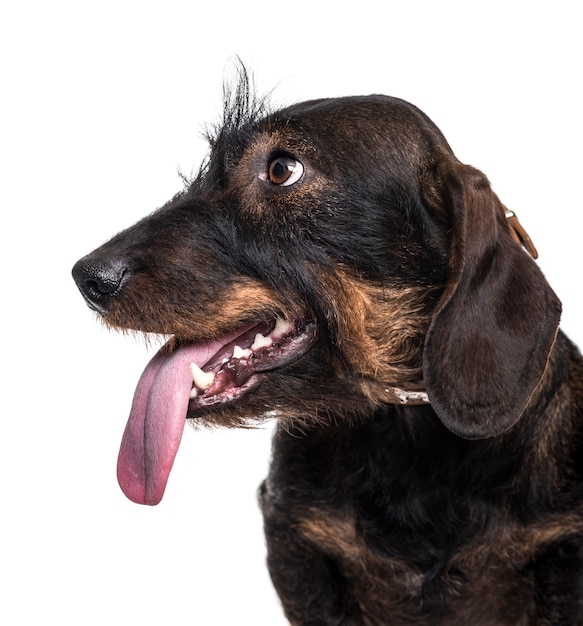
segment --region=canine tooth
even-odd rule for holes
[[[269,334],[278,338],[279,338],[286,334],[290,333],[294,327],[292,323],[288,322],[281,318],[276,318],[276,324],[273,331]]]
[[[266,337],[260,333],[256,333],[254,341],[251,347],[251,351],[257,351],[263,348],[270,347],[272,344],[272,340],[268,337]]]
[[[191,390],[189,395],[190,399],[194,399],[196,398],[198,394],[198,390],[196,386],[193,386]]]
[[[198,389],[205,390],[209,388],[214,382],[215,374],[211,372],[205,372],[195,363],[191,363],[190,367],[194,383]]]
[[[236,345],[235,346],[233,350],[233,358],[238,359],[248,358],[251,354],[251,351],[248,349],[242,349],[240,346]]]

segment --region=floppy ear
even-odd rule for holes
[[[534,261],[513,238],[504,215],[504,207],[493,192],[487,179],[481,172],[459,163],[452,163],[442,178],[440,195],[449,210],[452,227],[451,259],[449,281],[436,310],[426,338],[423,367],[425,384],[434,409],[446,427],[459,436],[470,439],[488,438],[504,432],[518,420],[541,378],[556,337],[560,316],[561,304]]]

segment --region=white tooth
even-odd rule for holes
[[[194,399],[196,398],[198,394],[198,390],[196,386],[193,386],[191,390],[189,395],[190,399]]]
[[[202,371],[200,367],[196,363],[191,363],[190,367],[194,383],[199,389],[204,390],[208,389],[214,382],[215,374],[211,372],[206,372]]]
[[[233,350],[233,358],[237,359],[241,359],[248,358],[251,354],[251,350],[247,349],[242,349],[240,346],[236,345],[235,346]]]
[[[293,324],[284,320],[281,318],[277,318],[275,326],[273,330],[270,334],[272,337],[279,338],[289,333],[293,330]]]
[[[272,340],[268,337],[263,336],[261,333],[257,333],[254,340],[253,344],[251,346],[251,351],[257,351],[263,348],[270,347],[272,344]]]

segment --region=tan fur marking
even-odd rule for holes
[[[300,523],[300,534],[328,554],[347,559],[355,563],[361,563],[366,552],[357,535],[354,523],[340,517],[335,518],[316,512],[314,517],[303,519]]]
[[[147,328],[151,332],[174,335],[181,340],[206,340],[234,330],[247,320],[252,321],[261,321],[282,312],[285,306],[277,292],[260,282],[247,278],[242,278],[221,293],[217,292],[215,300],[206,304],[204,311],[194,308],[182,308],[169,304],[167,300],[162,298],[150,301],[142,295],[139,289],[134,289],[135,305],[128,296],[121,305],[114,303],[106,320],[109,326],[124,327],[130,317],[137,328]]]
[[[583,529],[583,521],[579,515],[571,515],[566,517],[553,519],[528,528],[517,525],[497,525],[494,532],[481,534],[454,555],[435,583],[441,586],[443,594],[449,597],[453,612],[458,615],[461,621],[456,623],[466,623],[462,615],[475,616],[470,598],[475,594],[483,598],[485,614],[497,615],[496,589],[491,577],[483,578],[482,573],[485,569],[498,572],[500,583],[512,579],[512,571],[523,568],[544,547],[554,542],[580,535]],[[399,559],[379,556],[371,551],[357,531],[355,522],[348,516],[333,516],[314,509],[312,517],[301,519],[297,527],[304,539],[314,545],[324,553],[334,558],[348,577],[356,581],[365,580],[366,584],[358,590],[360,596],[374,601],[362,603],[370,607],[383,606],[385,602],[396,605],[404,601],[420,603],[423,593],[424,576],[415,567]],[[363,615],[366,624],[382,624],[382,615],[377,616]],[[512,587],[504,593],[512,595]]]
[[[465,570],[479,572],[487,563],[492,564],[499,563],[501,567],[508,563],[514,563],[517,567],[530,559],[540,550],[551,543],[579,535],[583,530],[583,519],[575,514],[554,519],[528,527],[520,526],[516,524],[498,524],[496,533],[481,535],[474,541],[467,544],[451,561],[451,566]]]
[[[313,517],[303,519],[299,524],[299,531],[305,540],[313,544],[320,550],[335,559],[346,576],[357,583],[357,595],[364,600],[361,605],[365,625],[378,625],[380,617],[374,614],[368,614],[365,607],[383,606],[385,602],[398,604],[405,598],[414,597],[422,591],[423,575],[416,568],[398,559],[381,558],[373,554],[366,545],[363,538],[357,533],[355,523],[348,517],[334,517],[315,510]],[[364,585],[358,585],[358,581],[364,581]]]
[[[384,386],[422,380],[421,361],[423,341],[431,319],[427,304],[427,289],[379,285],[372,282],[357,279],[344,272],[341,276],[341,281],[331,286],[338,310],[339,346],[361,378],[363,390],[368,397],[384,399]]]

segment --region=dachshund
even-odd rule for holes
[[[133,501],[154,506],[162,498],[185,423],[249,427],[269,418],[277,422],[269,474],[259,491],[268,549],[268,569],[290,624],[297,626],[542,626],[583,624],[583,359],[559,328],[561,305],[530,253],[532,244],[514,215],[505,208],[483,173],[457,160],[442,133],[422,111],[402,100],[380,95],[318,99],[271,111],[266,98],[257,97],[244,67],[236,85],[226,90],[223,120],[207,132],[211,148],[199,171],[172,200],[76,263],[72,274],[87,303],[111,328],[166,335],[169,340],[148,364],[138,384],[119,455],[118,477],[122,490]]]

